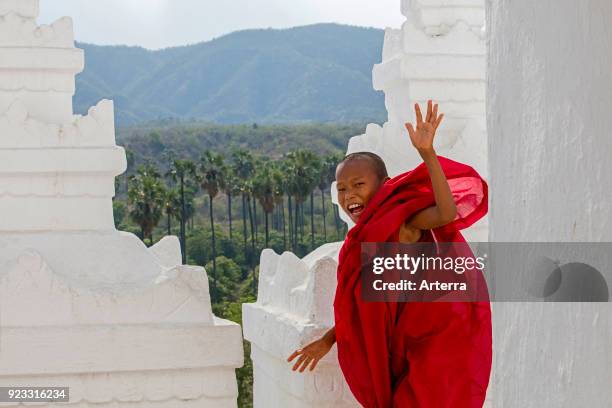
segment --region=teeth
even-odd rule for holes
[[[348,209],[351,210],[360,206],[360,204],[352,204],[348,206]]]

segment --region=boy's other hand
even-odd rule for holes
[[[416,122],[416,130],[412,123],[406,123],[405,125],[409,133],[413,146],[420,152],[428,152],[433,151],[433,140],[437,129],[444,118],[443,114],[438,115],[438,104],[432,107],[432,101],[429,99],[428,104],[427,114],[424,122],[419,104],[415,104]]]
[[[310,371],[314,370],[321,358],[323,358],[331,349],[333,343],[324,338],[321,338],[309,344],[302,348],[295,351],[286,361],[290,362],[299,356],[298,360],[293,366],[292,370],[302,372],[310,365]]]

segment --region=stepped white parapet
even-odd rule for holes
[[[440,109],[445,115],[445,119],[438,132],[435,144],[438,154],[471,165],[485,178],[487,177],[487,141],[485,117],[486,87],[485,81],[486,55],[484,28],[484,0],[402,0],[402,12],[407,18],[401,29],[386,29],[381,63],[375,66],[373,72],[374,88],[385,92],[385,102],[388,113],[388,120],[382,127],[374,124],[367,125],[366,134],[354,137],[350,140],[347,152],[370,151],[377,153],[383,158],[392,176],[416,167],[422,160],[411,145],[404,123],[414,121],[414,103],[420,103],[423,108],[429,98],[440,104]],[[487,241],[487,223],[486,218],[464,232],[469,241]],[[351,226],[353,222],[340,210],[341,218]],[[332,189],[333,202],[337,201],[334,187]]]
[[[424,29],[427,34],[434,35],[442,34],[447,32],[460,21],[477,31],[482,29],[483,23],[485,16],[484,4],[482,0],[403,0],[401,6],[402,14],[408,18],[414,18],[416,24]]]
[[[33,19],[37,17],[39,13],[39,0],[2,0],[0,3],[0,17],[12,13],[14,13],[26,18],[31,18]]]
[[[23,1],[0,0],[0,214],[22,214],[22,216],[0,217],[0,232],[35,231],[70,231],[87,230],[110,231],[115,230],[111,202],[114,195],[114,178],[125,170],[127,165],[124,150],[115,145],[113,105],[111,101],[102,101],[85,116],[72,115],[72,99],[75,89],[75,75],[83,69],[84,63],[83,51],[75,48],[71,19],[63,18],[49,26],[38,26],[35,21],[38,11],[38,1]]]
[[[0,118],[0,149],[43,148],[76,147],[104,147],[115,146],[113,102],[108,100],[102,100],[94,107],[90,108],[86,116],[75,115],[72,122],[65,124],[52,124],[43,122],[31,117],[23,103],[18,100],[12,104],[6,112]]]
[[[285,360],[295,350],[320,336],[333,325],[333,299],[336,283],[336,272],[339,243],[324,245],[301,260],[288,251],[279,256],[268,248],[261,254],[258,299],[256,303],[243,305],[243,327],[245,338],[251,342],[251,355],[254,371],[254,408],[280,407],[313,408],[358,407],[338,367],[335,347],[318,365],[314,371],[301,373],[290,371],[294,362],[290,364]]]
[[[83,51],[75,48],[72,21],[68,16],[58,20],[50,25],[37,26],[36,19],[38,12],[38,1],[24,0],[0,0],[0,115],[7,111],[16,101],[20,101],[28,112],[37,119],[49,123],[72,123],[72,97],[75,91],[74,76],[83,70],[84,64]]]
[[[112,101],[102,101],[85,116],[75,116],[70,124],[56,124],[43,122],[30,115],[21,100],[16,100],[0,118],[0,214],[24,214],[20,216],[0,218],[0,231],[65,231],[88,230],[115,230],[112,212],[112,198],[114,194],[114,178],[126,169],[127,164],[124,149],[115,145]]]
[[[74,40],[72,26],[72,19],[65,17],[60,19],[49,25],[38,26],[33,19],[27,18],[13,12],[8,13],[0,16],[0,46],[44,47],[69,48],[73,46]]]
[[[211,310],[207,275],[202,267],[181,266],[177,239],[165,242],[165,249],[148,249],[131,234],[123,234],[123,242],[115,242],[112,235],[85,237],[81,234],[70,237],[51,234],[44,236],[1,236],[0,270],[0,386],[18,385],[70,386],[70,406],[90,406],[95,403],[108,403],[100,406],[114,406],[115,402],[140,402],[139,406],[148,406],[157,401],[165,407],[236,407],[237,390],[234,369],[242,365],[242,343],[239,325],[214,317]],[[113,274],[109,264],[91,256],[117,244],[121,249],[110,250],[120,274]],[[63,245],[83,252],[81,258],[60,254],[56,248]],[[179,254],[178,258],[166,255],[164,267],[157,263],[160,252]],[[141,266],[140,271],[126,271],[125,265]],[[87,238],[87,242],[79,246],[76,242]]]
[[[112,101],[102,100],[84,116],[72,114],[72,99],[75,89],[75,75],[83,69],[84,53],[74,47],[71,19],[64,18],[49,26],[37,26],[38,0],[0,0],[0,386],[70,386],[70,407],[236,407],[237,387],[234,369],[244,364],[240,326],[212,315],[206,271],[202,267],[182,266],[180,247],[177,237],[167,237],[149,249],[133,234],[115,230],[112,205],[115,177],[126,170],[125,150],[116,144]]]

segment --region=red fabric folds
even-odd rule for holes
[[[441,408],[481,407],[484,402],[490,372],[492,355],[491,319],[489,302],[442,302],[428,303],[364,302],[361,297],[360,252],[362,242],[395,242],[402,223],[421,210],[436,204],[427,168],[423,162],[417,168],[387,181],[368,203],[358,222],[349,232],[339,255],[338,280],[334,304],[339,362],[349,387],[359,402],[366,408],[412,407]],[[425,233],[422,240],[441,242],[466,242],[459,230],[468,227],[485,215],[488,209],[488,185],[473,168],[440,156],[439,160],[448,181],[457,206],[457,217],[452,223]]]

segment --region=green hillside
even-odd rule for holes
[[[109,98],[115,100],[117,124],[124,125],[168,118],[193,119],[227,124],[242,123],[348,122],[385,121],[384,99],[382,93],[372,90],[371,73],[373,64],[380,62],[384,32],[378,29],[328,24],[319,24],[289,29],[247,30],[233,33],[205,43],[154,51],[136,47],[77,44],[86,51],[86,70],[77,77],[77,93],[74,100],[76,112],[83,113],[101,98]]]

